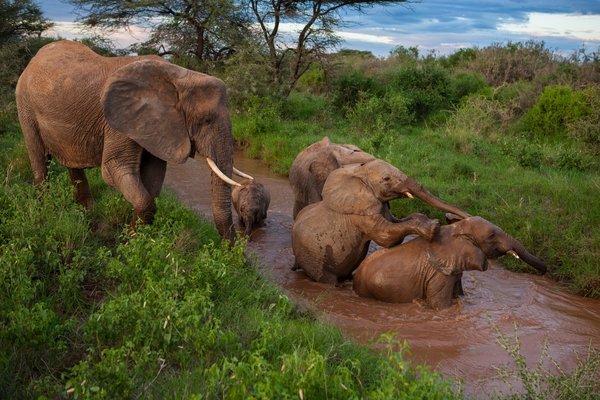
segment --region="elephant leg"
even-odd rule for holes
[[[338,286],[339,284],[338,278],[337,275],[332,272],[323,269],[321,277],[318,280],[319,282]]]
[[[390,222],[380,215],[355,217],[356,224],[366,236],[367,239],[375,241],[378,245],[388,248],[393,246],[402,242],[405,237],[411,234],[416,234],[430,241],[439,229],[439,221],[429,219],[423,215],[422,218],[412,218],[403,222],[395,223]]]
[[[150,195],[155,199],[159,195],[163,184],[167,165],[166,161],[156,157],[145,150],[143,150],[140,169],[141,179],[144,186]]]
[[[50,159],[46,152],[45,147],[40,137],[39,131],[33,122],[27,121],[23,121],[24,118],[19,118],[21,119],[20,123],[25,140],[34,178],[34,182],[36,185],[46,180],[48,173],[48,163]]]
[[[83,169],[72,168],[68,168],[71,181],[75,189],[75,198],[77,202],[87,208],[92,208],[94,203],[89,186],[85,173]]]
[[[150,194],[146,188],[140,176],[132,171],[122,171],[122,168],[119,168],[119,162],[112,160],[103,165],[103,176],[107,183],[114,185],[123,195],[128,202],[134,207],[134,214],[131,221],[133,228],[137,223],[138,219],[145,223],[152,223],[156,210],[155,197]]]

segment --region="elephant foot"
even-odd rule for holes
[[[302,266],[297,265],[299,264],[294,263],[294,264],[291,268],[292,271],[296,271],[302,268],[300,267]]]

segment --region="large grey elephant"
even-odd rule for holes
[[[206,157],[214,171],[211,184],[212,208],[215,224],[221,236],[233,240],[234,236],[231,207],[231,193],[234,143],[226,100],[226,88],[221,80],[174,65],[157,56],[129,57],[101,57],[79,42],[61,41],[45,45],[31,61],[19,79],[16,90],[18,113],[36,183],[42,182],[47,177],[47,160],[51,156],[68,168],[75,190],[76,200],[88,207],[94,204],[83,169],[101,166],[102,176],[106,183],[117,188],[134,207],[133,223],[139,219],[151,223],[156,210],[155,201],[162,187],[167,162],[184,163],[188,158],[198,155]]]
[[[414,299],[423,299],[432,307],[438,309],[451,306],[456,295],[460,294],[462,273],[466,270],[476,270],[485,271],[488,267],[488,259],[495,259],[507,253],[521,259],[543,273],[547,270],[544,262],[532,254],[518,241],[490,222],[480,217],[470,217],[440,228],[431,242],[419,237],[391,248],[378,250],[364,259],[354,274],[353,287],[358,296],[375,298],[386,302],[401,303],[410,302]]]
[[[397,221],[391,215],[386,203],[394,199],[414,196],[437,208],[466,218],[470,215],[432,195],[413,179],[382,160],[374,160],[359,165],[337,169],[330,174],[324,186],[322,201],[305,207],[298,215],[292,229],[292,245],[295,258],[295,269],[302,268],[309,277],[320,282],[336,284],[343,280],[348,279],[366,255],[371,240],[384,247],[390,247],[401,242],[408,234],[415,234],[431,239],[439,227],[439,221],[430,219],[420,213]]]
[[[294,219],[301,210],[308,205],[322,200],[322,192],[324,184],[327,178],[332,171],[349,164],[361,163],[374,160],[375,157],[350,144],[336,144],[331,142],[328,137],[324,137],[323,139],[310,145],[299,153],[294,160],[289,172],[289,181],[295,196],[295,200],[293,214]]]

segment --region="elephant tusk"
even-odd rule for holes
[[[509,250],[508,252],[507,250],[507,254],[509,254],[517,259],[520,259],[519,255],[513,250]]]
[[[414,196],[409,192],[407,191],[403,193],[406,197],[410,199],[414,199]]]
[[[239,170],[234,167],[233,168],[233,173],[234,173],[239,176],[245,178],[253,180],[255,179],[251,176]]]
[[[218,176],[224,181],[229,184],[233,186],[242,186],[239,183],[226,176],[217,166],[214,162],[213,160],[208,157],[206,159],[207,163],[213,172]]]

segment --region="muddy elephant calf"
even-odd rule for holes
[[[254,228],[263,225],[264,221],[267,217],[267,212],[270,202],[270,195],[264,185],[255,181],[254,179],[246,179],[241,182],[239,186],[234,187],[232,191],[232,200],[234,208],[238,215],[240,226],[245,228],[244,232],[246,236],[250,236]]]
[[[463,271],[468,270],[478,270],[485,271],[488,267],[488,259],[495,259],[507,253],[521,259],[542,273],[546,271],[545,263],[533,255],[519,242],[488,221],[480,217],[470,217],[449,225],[442,226],[431,242],[419,237],[391,248],[379,250],[367,257],[360,265],[354,274],[353,287],[358,296],[375,298],[386,302],[399,303],[410,302],[415,299],[423,299],[434,309],[446,308],[452,305],[453,299],[459,290]]]

